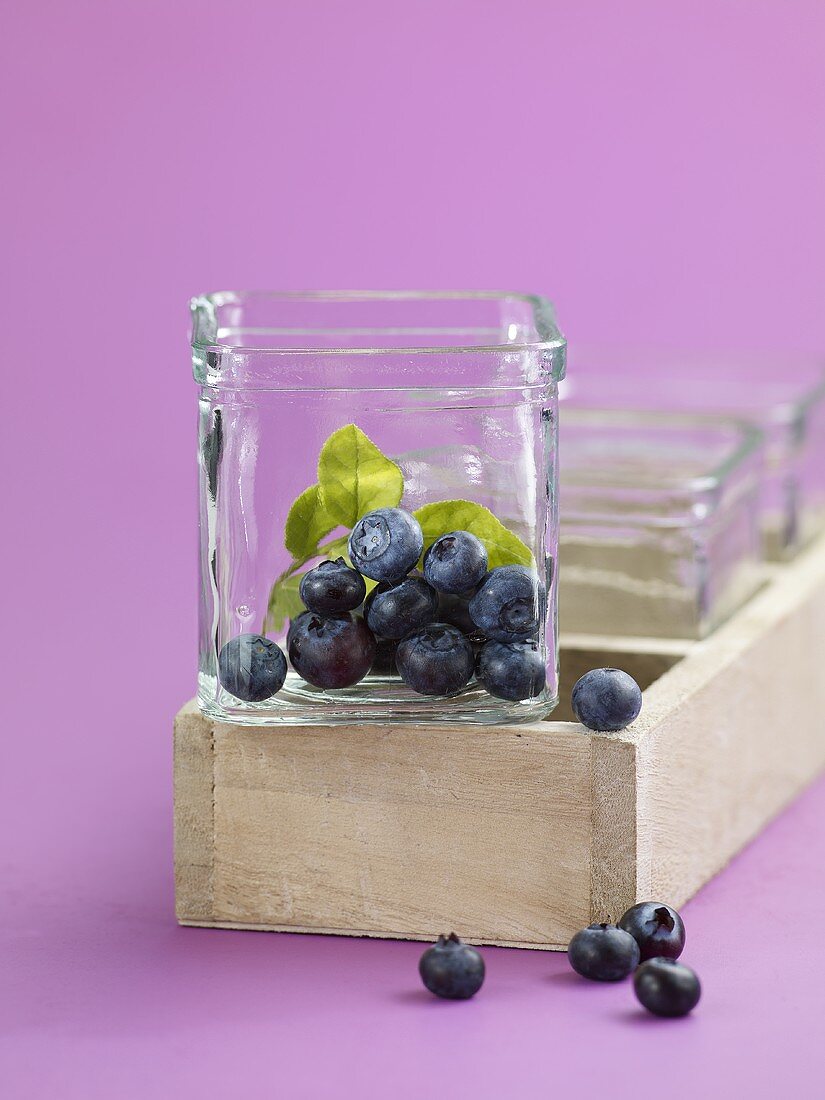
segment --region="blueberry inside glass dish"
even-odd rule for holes
[[[558,693],[555,568],[557,550],[556,463],[557,383],[564,373],[565,346],[547,302],[529,295],[480,293],[286,295],[264,292],[210,294],[193,300],[193,368],[199,388],[201,577],[199,703],[212,716],[250,724],[441,721],[496,723],[541,719],[553,709]]]

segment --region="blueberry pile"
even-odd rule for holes
[[[302,576],[299,593],[305,609],[290,622],[286,645],[291,666],[308,683],[323,689],[349,688],[368,674],[396,674],[413,690],[425,696],[449,696],[461,691],[475,675],[490,695],[513,702],[535,698],[545,689],[545,665],[539,645],[539,588],[536,574],[522,565],[504,565],[489,570],[485,545],[469,531],[449,531],[436,539],[423,556],[423,575],[414,572],[424,549],[424,535],[416,518],[400,508],[381,508],[364,515],[354,526],[348,540],[349,565],[343,557],[323,562]],[[241,701],[265,701],[280,690],[286,677],[286,659],[276,643],[261,635],[244,634],[229,640],[220,651],[218,665],[221,684]],[[376,583],[368,596],[365,578]]]
[[[685,945],[685,927],[677,911],[662,903],[644,902],[633,906],[622,916],[617,925],[602,923],[593,924],[579,932],[569,941],[568,956],[572,968],[583,977],[595,981],[619,981],[634,973],[634,991],[642,1006],[655,1015],[666,1017],[677,1017],[687,1015],[698,1003],[701,993],[700,981],[692,969],[677,961]]]
[[[685,945],[685,927],[678,912],[663,903],[644,902],[631,907],[616,925],[605,923],[592,924],[575,935],[569,944],[568,957],[574,971],[588,980],[607,982],[621,981],[634,972],[634,991],[641,1005],[654,1015],[665,1017],[684,1017],[698,1004],[701,994],[700,984],[695,972],[677,960]],[[419,973],[425,987],[437,997],[454,1000],[471,998],[481,988],[485,977],[485,963],[479,952],[452,934],[439,936],[437,943],[425,951],[419,960]]]

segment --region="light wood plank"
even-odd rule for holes
[[[615,922],[637,900],[639,888],[637,854],[638,823],[637,818],[637,753],[635,744],[621,735],[591,735],[591,767],[593,815],[591,866],[591,921]]]
[[[483,941],[564,943],[589,914],[590,790],[589,741],[578,729],[548,723],[532,727],[364,727],[253,729],[217,724],[215,728],[215,831],[214,920],[297,928],[345,928],[430,939],[446,929]]]
[[[200,712],[195,702],[191,700],[176,716],[174,731],[174,823],[176,910],[178,918],[204,923],[211,922],[213,915],[214,823],[213,789],[213,726]]]
[[[825,544],[821,541],[797,561],[776,573],[772,584],[715,635],[695,647],[689,655],[647,690],[643,712],[630,737],[638,752],[637,856],[639,898],[661,899],[677,905],[691,897],[825,766],[825,679],[819,666],[825,632]]]

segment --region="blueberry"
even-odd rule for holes
[[[466,531],[453,531],[440,536],[428,549],[424,557],[423,567],[425,577],[430,584],[439,591],[454,594],[470,591],[478,585],[486,574],[488,559],[485,546],[476,536]]]
[[[470,642],[459,630],[446,624],[432,623],[408,635],[399,643],[396,655],[397,670],[408,686],[420,694],[440,696],[453,694],[465,686],[472,677],[474,669],[474,654]]]
[[[323,616],[310,612],[306,617],[300,616],[293,622],[289,653],[290,661],[301,677],[314,686],[327,689],[349,687],[361,680],[369,670],[375,657],[376,648],[373,636],[362,617],[347,613],[337,616]]]
[[[632,936],[614,925],[603,923],[595,923],[577,933],[570,942],[568,949],[568,958],[573,969],[587,979],[599,981],[616,981],[626,978],[639,964],[639,947]]]
[[[454,932],[447,936],[441,935],[435,945],[427,949],[420,958],[419,973],[426,988],[435,995],[447,999],[469,999],[482,987],[485,975],[485,966],[482,956],[477,950],[461,941]]]
[[[649,1012],[662,1017],[680,1017],[686,1015],[698,1004],[701,994],[700,981],[693,970],[672,958],[651,958],[641,965],[634,976],[634,990],[639,1001]]]
[[[278,692],[285,681],[287,666],[283,652],[275,642],[260,634],[242,634],[231,639],[221,649],[218,662],[220,681],[224,688],[237,698],[249,702],[260,702],[269,698]]]
[[[362,575],[347,565],[342,556],[333,561],[324,561],[302,577],[299,590],[301,599],[308,610],[322,614],[338,614],[356,609],[365,599],[366,589]]]
[[[632,906],[618,922],[618,926],[632,935],[639,946],[642,961],[656,957],[678,958],[684,949],[685,941],[685,929],[683,921],[678,912],[665,904],[652,902],[644,902]]]
[[[370,594],[365,605],[365,616],[368,626],[377,637],[396,640],[434,620],[438,609],[438,596],[434,589],[421,577],[410,576],[394,584],[381,582]]]
[[[642,693],[637,683],[626,672],[613,668],[591,669],[575,683],[572,693],[572,708],[577,719],[588,728],[598,731],[620,731],[633,722],[640,712],[642,704]]]
[[[524,566],[513,565],[498,567],[489,573],[478,591],[470,600],[469,611],[474,624],[488,637],[501,642],[515,642],[526,641],[535,636],[538,630],[538,584],[536,575]]]
[[[501,699],[516,701],[534,698],[542,692],[546,683],[546,672],[544,660],[538,646],[532,643],[503,643],[490,640],[483,646],[478,662],[478,678],[490,694]]]
[[[410,572],[420,558],[423,548],[423,533],[417,520],[407,512],[396,508],[382,508],[371,512],[359,519],[352,531],[349,540],[349,555],[356,569],[363,575],[379,581],[397,581]]]
[[[397,641],[385,639],[376,639],[376,654],[370,670],[371,674],[387,676],[388,675],[397,676],[396,659]]]
[[[437,617],[438,621],[453,625],[467,635],[476,633],[477,629],[469,615],[469,599],[468,595],[444,593],[440,592],[438,596],[438,606]]]
[[[286,649],[288,653],[290,645],[295,632],[299,624],[313,613],[305,610],[290,621],[286,637]]]

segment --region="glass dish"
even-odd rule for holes
[[[573,377],[561,390],[563,407],[631,409],[705,413],[745,420],[761,430],[765,437],[765,468],[760,502],[761,522],[767,558],[778,561],[792,557],[825,527],[825,362],[822,358],[784,355],[655,352],[650,350],[578,348]]]
[[[559,611],[562,634],[696,639],[706,635],[760,587],[764,577],[758,508],[763,449],[762,433],[748,425],[720,418],[565,408],[563,416],[560,510],[560,574]]]
[[[415,721],[503,722],[543,718],[557,701],[556,555],[557,551],[557,382],[564,375],[566,349],[549,304],[538,297],[503,293],[323,293],[225,292],[192,299],[192,361],[199,392],[200,536],[199,705],[211,716],[250,724]],[[349,557],[347,536],[363,514],[379,506],[416,514],[427,546],[441,533],[467,529],[484,543],[491,568],[516,564],[527,570],[544,686],[515,701],[491,695],[476,678],[449,696],[419,694],[393,672],[393,642],[381,642],[373,669],[356,684],[333,689],[313,686],[290,665],[282,688],[261,702],[238,698],[220,680],[219,657],[227,643],[241,635],[261,634],[288,653],[287,628],[304,609],[298,587],[302,576],[324,558]],[[467,617],[466,596],[451,604],[439,596],[438,618],[460,625],[476,652],[484,641]]]

